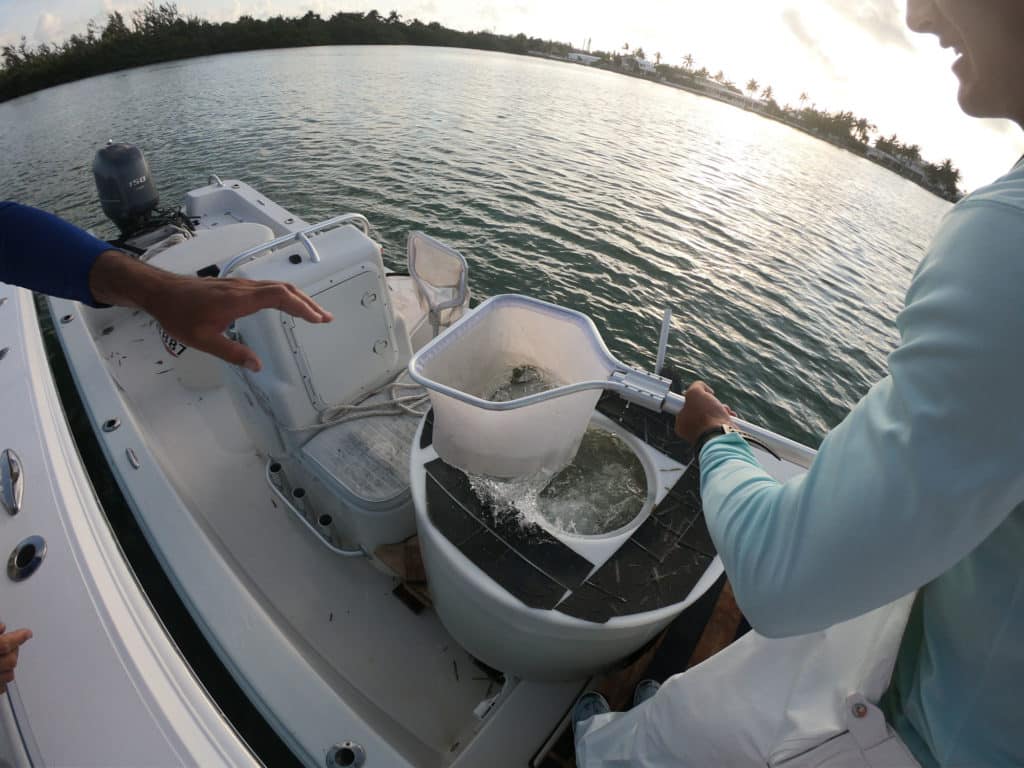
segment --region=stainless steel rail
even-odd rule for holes
[[[309,254],[311,261],[318,264],[321,259],[311,237],[333,228],[347,224],[355,224],[359,226],[364,235],[369,236],[369,222],[363,215],[355,213],[346,213],[318,223],[299,231],[287,234],[251,248],[232,258],[221,271],[220,277],[226,277],[235,269],[247,261],[266,251],[297,241],[303,245]]]

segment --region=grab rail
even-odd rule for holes
[[[358,224],[364,235],[369,236],[369,222],[363,215],[355,213],[347,213],[323,221],[299,231],[287,234],[248,249],[234,257],[227,263],[220,273],[220,277],[225,277],[242,264],[261,253],[297,240],[304,246],[308,253],[312,262],[318,263],[322,260],[310,237],[332,228],[346,224]]]

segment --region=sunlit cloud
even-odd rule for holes
[[[63,31],[60,17],[52,13],[44,12],[39,16],[34,35],[36,41],[42,43],[49,43],[57,40],[62,36]]]
[[[811,34],[806,28],[799,12],[793,8],[786,8],[782,14],[782,20],[789,31],[836,79],[843,79],[842,75],[838,72],[835,65],[823,49],[816,36]]]
[[[914,50],[907,33],[902,6],[897,0],[826,0],[828,4],[849,22],[865,31],[874,39],[882,44],[900,47],[908,51]]]

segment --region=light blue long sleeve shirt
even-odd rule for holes
[[[914,277],[897,323],[902,341],[889,358],[889,372],[825,439],[809,472],[782,485],[771,479],[758,465],[743,439],[732,435],[709,441],[700,454],[704,507],[709,529],[724,563],[739,604],[753,627],[767,636],[797,635],[828,627],[920,589],[885,705],[891,721],[924,766],[1024,766],[1024,171],[1023,162],[1008,175],[964,199],[948,213]]]

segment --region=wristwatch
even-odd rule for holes
[[[732,433],[741,434],[737,429],[730,424],[723,424],[707,429],[698,436],[693,445],[693,454],[695,458],[699,457],[701,450],[708,441],[717,437]]]

